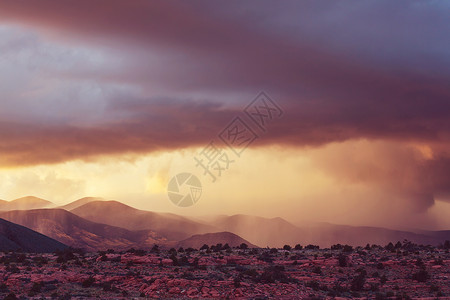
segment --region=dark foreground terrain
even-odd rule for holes
[[[276,298],[313,298],[318,299],[343,297],[349,298],[394,299],[450,297],[450,259],[448,242],[441,247],[419,246],[405,241],[394,245],[357,247],[335,245],[330,249],[319,249],[311,245],[304,248],[299,245],[292,247],[286,246],[282,249],[250,249],[244,244],[236,248],[230,248],[226,245],[204,246],[199,250],[190,248],[162,250],[156,246],[149,251],[131,249],[124,252],[107,251],[91,253],[70,249],[51,254],[34,254],[15,252],[0,253],[0,299],[33,298],[75,299],[94,298],[251,298],[255,299]]]

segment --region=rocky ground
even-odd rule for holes
[[[0,253],[0,298],[11,299],[48,297],[57,299],[114,298],[249,298],[257,299],[276,298],[312,298],[316,299],[343,298],[396,299],[450,297],[450,251],[444,247],[419,246],[405,242],[384,246],[370,246],[354,248],[347,246],[335,245],[330,249],[320,249],[310,245],[304,248],[298,245],[294,248],[286,246],[282,249],[249,249],[244,246],[231,248],[219,244],[211,247],[204,246],[201,250],[193,249],[162,250],[155,246],[151,251],[131,250],[118,253],[111,250],[105,252],[85,253],[80,250],[70,250],[52,254]]]

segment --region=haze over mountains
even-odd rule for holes
[[[69,246],[86,249],[90,251],[110,249],[149,248],[155,244],[168,247],[178,246],[199,248],[204,244],[228,243],[231,247],[245,243],[250,246],[267,247],[281,247],[286,244],[314,244],[325,248],[337,243],[354,245],[377,244],[384,245],[390,242],[402,241],[406,239],[416,243],[436,245],[450,239],[450,231],[431,231],[411,232],[372,227],[323,224],[299,227],[281,218],[271,218],[243,215],[209,217],[201,220],[169,213],[163,213],[140,210],[116,201],[107,201],[100,198],[88,197],[77,200],[66,205],[57,207],[52,202],[34,197],[25,197],[9,202],[2,200],[0,218],[24,226]]]
[[[168,213],[161,213],[139,210],[116,201],[94,201],[79,207],[71,211],[73,213],[88,220],[121,227],[131,230],[138,230],[151,229],[166,237],[171,240],[178,240],[187,238],[195,234],[214,232],[218,231],[218,227],[200,223],[179,215]]]

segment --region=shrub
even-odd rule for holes
[[[241,281],[239,277],[240,276],[236,277],[235,277],[233,281],[234,285],[235,288],[239,288],[241,285]]]
[[[443,248],[446,249],[450,249],[450,241],[448,240],[447,239],[444,243]]]
[[[7,295],[4,299],[5,300],[16,300],[18,299],[16,295],[13,293],[11,293]]]
[[[343,248],[343,252],[353,252],[353,247],[349,245],[345,245]]]
[[[189,261],[187,257],[186,256],[182,256],[178,262],[178,263],[180,266],[184,266],[189,265]]]
[[[415,265],[419,267],[423,267],[424,266],[424,262],[423,262],[422,258],[418,258],[415,263]]]
[[[310,244],[306,246],[305,249],[313,250],[316,249],[320,249],[320,247],[316,245],[314,245]]]
[[[242,243],[239,247],[240,249],[244,249],[243,250],[248,248],[248,245],[246,243]]]
[[[169,258],[172,260],[174,266],[178,266],[179,264],[178,259],[174,253],[172,253]]]
[[[260,260],[264,261],[268,263],[272,263],[273,262],[273,258],[271,256],[268,252],[265,252],[261,254],[258,258]]]
[[[385,246],[385,249],[389,251],[390,251],[394,250],[394,246],[391,241],[389,244]]]
[[[290,245],[284,245],[283,248],[283,250],[290,251],[292,249]]]
[[[91,287],[95,282],[95,278],[91,276],[90,277],[82,282],[82,287],[85,288]]]
[[[347,267],[348,265],[348,259],[346,255],[340,254],[338,258],[338,262],[340,267]]]
[[[412,279],[417,281],[420,282],[426,282],[430,277],[427,271],[423,269],[417,272],[412,275]]]
[[[331,246],[331,250],[341,250],[342,249],[342,245],[340,244],[336,244]]]
[[[314,281],[308,281],[306,284],[306,286],[311,288],[315,291],[319,291],[320,287],[320,285],[318,281],[312,280]]]
[[[31,297],[35,296],[39,293],[41,292],[42,288],[42,283],[40,282],[34,282],[28,294]]]
[[[360,272],[356,277],[354,277],[351,283],[351,290],[354,291],[360,291],[362,290],[366,280],[364,272]]]
[[[282,266],[269,266],[264,269],[263,273],[259,276],[259,280],[260,282],[273,283],[277,282],[285,283],[294,282],[295,280],[284,273],[284,267]]]

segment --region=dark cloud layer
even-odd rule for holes
[[[74,79],[92,79],[96,81],[137,86],[146,91],[154,87],[185,93],[184,101],[172,96],[159,101],[152,96],[120,95],[107,99],[106,120],[99,124],[84,126],[61,122],[50,124],[44,120],[31,123],[20,120],[0,122],[0,163],[5,166],[42,164],[107,155],[138,153],[205,145],[235,116],[240,114],[242,109],[258,91],[265,90],[285,109],[286,115],[272,124],[269,131],[256,145],[281,144],[296,146],[316,146],[353,139],[382,139],[429,144],[437,155],[423,166],[420,161],[414,161],[417,170],[422,170],[431,183],[412,192],[428,204],[435,195],[448,195],[450,188],[449,164],[450,110],[450,61],[447,38],[450,34],[449,6],[441,2],[425,3],[421,1],[381,1],[329,2],[329,7],[314,1],[291,2],[257,1],[251,6],[234,1],[224,4],[207,2],[96,0],[61,1],[49,0],[35,1],[5,0],[0,2],[0,22],[31,28],[47,38],[70,45],[81,44],[112,50],[122,59],[121,69],[64,70],[63,75]],[[202,92],[209,95],[214,93],[230,99],[230,103],[194,100]],[[242,98],[232,97],[233,92]]]

